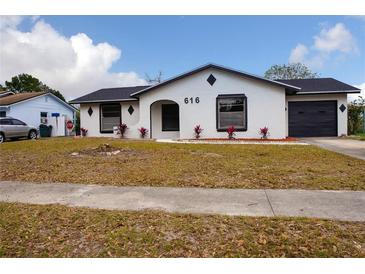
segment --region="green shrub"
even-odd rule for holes
[[[348,104],[348,134],[351,135],[363,132],[364,130],[364,121],[365,103],[365,99],[360,96],[359,97],[359,98]]]

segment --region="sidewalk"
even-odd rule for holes
[[[146,209],[163,210],[169,212],[183,213],[216,214],[254,216],[280,216],[313,217],[351,221],[365,221],[365,191],[333,191],[307,190],[239,189],[180,188],[160,187],[122,187],[58,183],[46,183],[42,184],[19,182],[0,181],[0,201],[9,202],[17,202],[35,204],[60,204],[64,205],[116,210],[142,210]]]

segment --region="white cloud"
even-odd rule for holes
[[[332,60],[335,55],[336,60],[344,59],[343,57],[349,54],[358,53],[358,47],[355,39],[351,33],[343,23],[338,23],[332,27],[327,27],[327,24],[321,24],[322,28],[319,34],[313,37],[313,43],[310,47],[300,43],[291,51],[289,58],[289,62],[301,62],[313,68],[322,68],[328,60]]]
[[[6,28],[14,28],[18,26],[22,20],[24,18],[21,16],[0,16],[0,30],[2,30]]]
[[[334,51],[338,51],[346,53],[353,52],[357,52],[357,46],[355,40],[352,35],[350,31],[346,29],[345,25],[341,23],[337,23],[334,27],[327,29],[322,29],[319,35],[314,37],[314,48],[320,51],[328,52],[329,53]]]
[[[303,62],[304,59],[305,61],[305,58],[309,51],[307,47],[304,45],[299,43],[291,52],[289,59],[290,64],[291,63],[294,63]]]
[[[365,98],[365,81],[364,83],[357,85],[353,85],[356,87],[360,89],[361,89],[361,93],[359,94],[348,94],[348,100],[349,102],[352,101],[356,99],[358,99],[359,96],[363,96],[361,97]]]
[[[0,82],[4,82],[13,76],[22,73],[28,73],[38,78],[52,88],[60,90],[69,100],[103,87],[110,87],[134,85],[142,85],[146,83],[144,79],[142,79],[134,72],[110,72],[110,68],[121,56],[121,50],[107,43],[102,43],[96,44],[84,33],[79,33],[69,37],[62,35],[50,25],[36,17],[31,18],[33,25],[31,31],[27,32],[19,31],[18,26],[23,18],[20,17],[1,16],[1,23],[0,33],[2,43],[0,55],[1,59],[0,72]]]

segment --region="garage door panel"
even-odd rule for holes
[[[333,136],[337,136],[337,101],[299,101],[295,102],[288,102],[289,118],[289,136],[296,137],[310,137]]]

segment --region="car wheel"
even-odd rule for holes
[[[35,130],[31,130],[29,133],[28,138],[31,139],[36,139],[37,137],[37,132]]]
[[[5,137],[3,133],[0,133],[0,143],[3,143],[5,141]]]

